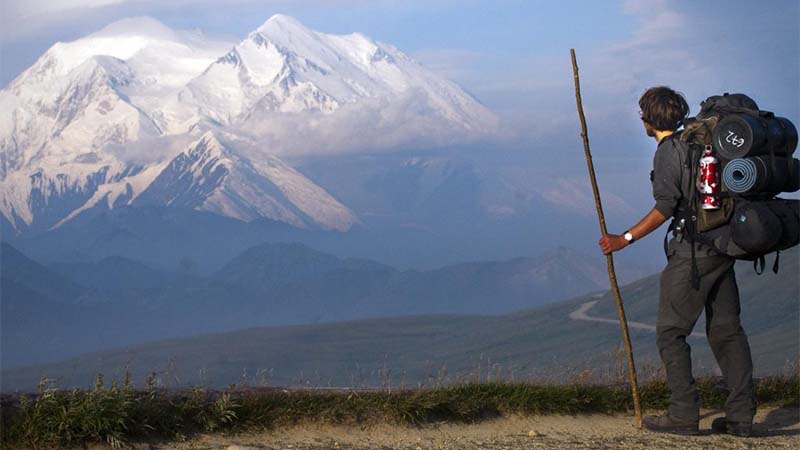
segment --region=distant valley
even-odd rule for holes
[[[266,243],[249,248],[209,275],[199,274],[190,267],[177,271],[163,271],[124,257],[108,257],[96,262],[74,261],[42,265],[4,242],[2,246],[2,362],[4,368],[56,360],[70,355],[160,339],[242,329],[248,327],[320,323],[356,319],[425,314],[502,314],[602,289],[606,276],[588,257],[562,247],[536,258],[518,258],[505,261],[465,263],[428,271],[401,270],[370,260],[337,257],[296,243]]]
[[[162,340],[76,356],[55,363],[3,370],[4,389],[31,388],[42,374],[52,378],[63,386],[88,386],[97,372],[119,378],[127,367],[138,381],[153,371],[166,386],[199,384],[220,387],[233,383],[284,385],[379,386],[387,383],[396,386],[492,377],[531,377],[563,382],[590,368],[589,377],[613,377],[624,363],[615,353],[621,343],[617,324],[569,319],[569,315],[589,302],[597,302],[589,312],[594,316],[615,319],[612,296],[607,291],[500,315],[454,314],[437,303],[437,314],[432,314],[274,327],[255,327],[229,332]],[[757,376],[795,369],[800,348],[799,310],[800,282],[797,277],[800,253],[796,248],[781,255],[781,273],[756,275],[748,262],[736,265],[742,301],[742,320],[751,344]],[[631,321],[653,323],[657,305],[658,274],[624,286],[621,292]],[[631,328],[637,362],[643,375],[659,370],[659,363],[653,331]],[[715,373],[717,368],[704,337],[691,337],[696,373]],[[346,273],[360,265],[362,270],[387,270],[378,266],[352,262],[340,265],[338,279],[347,280]],[[470,279],[481,271],[449,271],[450,281]],[[441,290],[439,297],[454,302],[469,301],[468,291],[446,296]],[[507,290],[498,290],[483,306],[501,305]],[[87,320],[82,326],[102,329],[101,323]],[[526,297],[535,298],[540,291],[531,287]],[[702,333],[702,317],[695,331]]]

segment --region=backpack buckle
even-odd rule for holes
[[[681,218],[679,222],[674,228],[673,231],[673,235],[678,241],[679,242],[683,242],[685,223],[685,219]]]

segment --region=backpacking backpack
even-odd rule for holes
[[[765,264],[765,255],[775,252],[776,256],[772,271],[778,273],[780,251],[800,244],[800,200],[784,199],[775,196],[781,192],[793,192],[800,189],[800,162],[792,157],[798,142],[797,130],[789,120],[759,109],[755,101],[743,94],[724,94],[720,96],[712,96],[701,103],[701,110],[695,117],[686,119],[679,138],[688,144],[688,152],[685,163],[693,181],[690,185],[688,196],[682,200],[670,229],[679,226],[692,244],[692,285],[699,288],[699,277],[694,254],[694,241],[706,244],[717,253],[745,260],[752,260],[757,273],[762,274]],[[706,149],[711,149],[719,161],[721,189],[719,196],[720,209],[701,209],[698,184],[699,162]]]

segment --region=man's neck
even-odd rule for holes
[[[675,133],[674,132],[674,131],[665,130],[665,131],[660,130],[656,130],[654,138],[659,143],[665,138]]]

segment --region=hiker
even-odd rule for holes
[[[677,228],[670,227],[674,234],[666,246],[667,264],[661,275],[657,324],[657,346],[666,371],[667,383],[671,393],[669,406],[665,415],[644,417],[643,425],[651,431],[681,434],[699,434],[699,399],[692,373],[690,346],[686,341],[702,311],[706,311],[706,333],[708,341],[730,391],[725,406],[726,417],[716,419],[712,425],[713,430],[740,436],[750,436],[756,405],[752,375],[752,360],[747,337],[740,323],[739,295],[734,272],[735,258],[713,252],[710,247],[698,242],[691,244]],[[674,226],[678,212],[688,207],[690,173],[685,164],[689,145],[679,139],[679,130],[689,113],[688,104],[681,94],[667,87],[660,86],[648,89],[639,100],[641,118],[646,133],[658,142],[650,175],[655,206],[642,220],[621,235],[608,234],[600,239],[599,244],[604,254],[617,251],[644,237],[672,217]],[[692,287],[692,244],[700,285]]]

